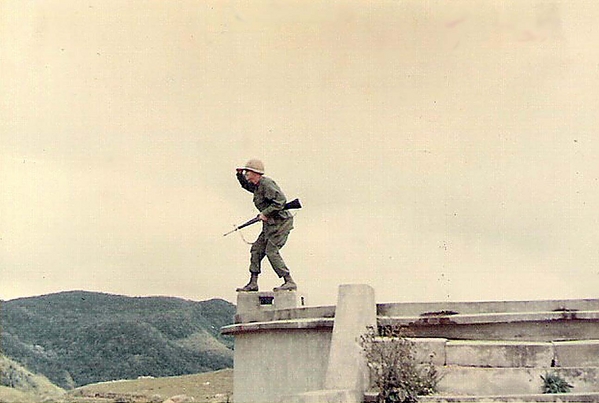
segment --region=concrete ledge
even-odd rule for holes
[[[320,307],[299,307],[295,309],[285,309],[277,310],[274,314],[274,320],[308,319],[319,318],[334,318],[335,316],[336,306],[322,306]]]
[[[528,367],[532,368],[539,367],[551,367],[552,362],[554,355],[552,343],[544,342],[535,342],[481,341],[477,340],[475,341],[448,341],[446,345],[446,365],[451,365],[481,367],[511,368]]]
[[[279,401],[282,403],[360,403],[364,400],[361,392],[350,390],[319,390],[317,391],[312,391],[284,397]]]
[[[459,324],[507,323],[519,322],[542,321],[577,320],[599,320],[599,311],[582,311],[570,312],[537,311],[535,312],[515,312],[493,313],[465,314],[460,314],[425,316],[379,316],[379,323],[383,325],[391,324],[412,325],[426,325]]]
[[[521,312],[556,312],[599,311],[599,299],[563,299],[559,300],[506,301],[504,301],[440,302],[381,303],[377,305],[377,315],[393,317],[420,316],[427,314],[437,314],[443,312],[454,312],[459,314],[498,313]]]
[[[507,391],[514,394],[540,394],[542,390],[542,381],[540,377],[550,373],[554,373],[566,380],[574,386],[571,392],[582,393],[599,393],[599,368],[595,367],[555,368],[483,368],[451,366],[447,366],[439,369],[443,377],[438,385],[439,395],[452,395],[475,396],[501,395]]]
[[[583,340],[579,341],[574,341],[554,342],[553,345],[555,353],[555,362],[558,367],[570,367],[579,366],[588,367],[599,366],[599,340]]]
[[[496,340],[519,341],[538,341],[549,342],[557,340],[599,340],[599,311],[588,311],[586,312],[577,312],[575,317],[568,313],[556,312],[533,312],[500,314],[444,315],[428,317],[378,317],[378,326],[405,326],[408,330],[408,334],[412,337],[427,338],[445,338],[455,340]]]
[[[463,396],[459,395],[453,396],[419,396],[419,403],[463,403],[486,402],[570,402],[593,403],[599,402],[599,392],[595,393],[577,393],[555,394],[512,394],[480,396]],[[364,403],[377,403],[377,392],[367,392],[364,396]]]
[[[414,343],[416,352],[415,360],[419,363],[431,363],[438,366],[444,366],[446,362],[446,349],[447,339],[441,338],[407,338]]]
[[[424,403],[441,403],[445,402],[450,403],[491,402],[575,402],[594,403],[599,402],[599,393],[565,393],[561,394],[523,394],[517,395],[513,394],[484,396],[445,396],[441,397],[431,396],[426,396],[420,397],[419,402]],[[371,400],[368,402],[376,402],[376,400]]]
[[[320,318],[315,319],[307,319],[287,320],[275,321],[257,322],[237,324],[221,327],[221,334],[226,335],[236,335],[242,333],[263,331],[282,330],[305,329],[309,329],[324,328],[329,330],[333,328],[334,323],[334,319]]]
[[[564,341],[554,342],[504,341],[472,340],[463,341],[459,340],[449,340],[442,338],[407,338],[415,344],[416,362],[425,363],[431,362],[438,366],[452,365],[465,367],[530,368],[573,367],[599,367],[599,340]],[[393,343],[393,338],[380,338],[379,342]]]

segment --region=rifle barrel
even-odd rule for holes
[[[261,220],[259,218],[258,216],[237,227],[237,229],[241,229],[253,224]]]

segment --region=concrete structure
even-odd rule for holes
[[[554,342],[553,345],[555,360],[555,364],[560,367],[573,367],[577,366],[592,367],[599,367],[599,340],[578,340],[574,341],[568,341]]]
[[[235,402],[362,402],[364,392],[368,387],[368,370],[358,342],[367,326],[376,326],[376,307],[373,288],[366,285],[340,285],[335,319],[323,318],[302,318],[270,320],[279,317],[288,317],[297,302],[296,291],[285,291],[273,293],[250,292],[239,293],[236,320],[238,324],[224,328],[223,333],[235,334],[235,350],[234,363],[235,371],[234,392]],[[297,308],[299,316],[306,309]]]
[[[356,340],[368,325],[388,326],[401,325],[408,327],[410,338],[416,343],[418,359],[423,362],[432,361],[443,375],[436,400],[461,401],[548,401],[547,397],[537,398],[542,389],[540,376],[551,372],[563,377],[575,386],[574,390],[581,401],[599,402],[599,300],[581,300],[376,304],[372,288],[362,285],[341,285],[337,306],[313,307],[297,307],[296,293],[292,291],[276,293],[238,293],[236,324],[222,328],[222,333],[235,335],[235,372],[234,401],[239,402],[292,402],[297,403],[320,402],[355,402],[372,399],[372,394],[366,393],[365,364]]]
[[[547,342],[526,342],[504,341],[446,341],[446,360],[445,365],[503,368],[525,368],[546,367],[550,366],[554,357],[554,353],[552,344]]]
[[[236,319],[238,324],[224,328],[223,333],[235,334],[235,345],[234,366],[235,370],[234,391],[235,402],[277,402],[284,396],[323,388],[327,369],[328,353],[330,349],[332,320],[317,318],[301,320],[272,321],[275,311],[295,308],[293,301],[297,304],[296,291],[273,292],[239,292]]]
[[[362,392],[369,388],[369,377],[367,365],[362,353],[362,349],[358,342],[360,337],[368,327],[376,327],[376,307],[373,289],[366,285],[341,285],[339,289],[338,301],[333,330],[325,383],[325,388],[329,390],[348,390]]]

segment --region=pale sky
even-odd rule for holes
[[[224,233],[256,215],[249,193],[239,188],[233,170],[251,158],[262,158],[268,172],[290,199],[299,197],[304,205],[295,218],[295,227],[282,253],[309,306],[335,304],[338,284],[363,283],[374,286],[377,302],[596,298],[599,281],[599,6],[596,1],[353,1],[77,0],[0,0],[0,300],[70,290],[87,290],[135,296],[165,295],[197,300],[219,297],[235,303],[235,288],[248,282],[249,248],[236,233],[223,238]],[[260,284],[265,291],[281,283],[265,259]],[[258,226],[242,231],[247,240],[254,240],[260,230]]]

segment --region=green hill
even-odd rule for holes
[[[51,383],[47,378],[41,375],[36,375],[30,372],[17,363],[0,354],[0,401],[5,402],[14,402],[37,401],[60,398],[64,395],[65,391]]]
[[[43,374],[55,384],[66,389],[103,381],[122,379],[134,379],[140,376],[164,377],[198,373],[232,367],[232,339],[220,335],[220,327],[232,323],[236,307],[227,301],[216,299],[198,302],[166,297],[129,297],[99,293],[73,291],[1,302],[0,313],[2,352],[35,373]]]

